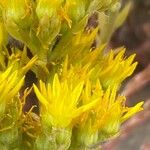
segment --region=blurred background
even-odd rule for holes
[[[146,101],[144,105],[144,110],[128,121],[122,126],[122,129],[119,137],[115,139],[109,141],[102,146],[103,150],[150,150],[150,0],[133,0],[133,5],[131,9],[127,19],[123,26],[118,29],[113,35],[110,43],[110,47],[115,48],[121,46],[125,46],[127,49],[127,55],[134,53],[136,53],[136,60],[139,64],[135,72],[130,79],[127,79],[124,84],[122,89],[122,93],[126,95],[127,99],[127,105],[131,106],[142,100]],[[124,6],[128,0],[122,0]]]

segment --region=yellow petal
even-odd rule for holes
[[[58,97],[60,93],[61,87],[58,76],[58,74],[55,74],[53,81],[53,93],[54,97]]]
[[[143,110],[142,106],[144,102],[141,102],[139,103],[133,107],[131,108],[129,108],[128,112],[124,115],[122,116],[121,121],[122,122],[126,121],[127,119],[131,117],[138,112],[142,110]]]
[[[44,98],[43,96],[38,89],[35,84],[33,84],[34,90],[37,97],[42,104],[47,108],[48,103],[46,99],[45,100],[45,96]]]

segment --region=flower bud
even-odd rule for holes
[[[74,1],[70,0],[67,0],[66,3],[66,4],[68,7],[68,14],[72,21],[78,22],[79,21],[86,15],[87,3],[87,1],[83,0],[72,0]]]
[[[110,137],[117,136],[118,135],[121,123],[120,122],[116,120],[116,121],[113,122],[113,121],[105,125],[103,129],[99,132],[99,140],[102,141],[109,139]]]
[[[50,149],[55,150],[61,149],[64,150],[68,149],[71,143],[71,136],[72,132],[71,129],[60,128],[56,128],[52,127],[51,132],[43,133],[42,131],[41,135],[37,138],[36,143],[36,148],[39,150],[43,150],[43,146],[46,150]]]
[[[81,147],[90,147],[98,142],[98,133],[97,131],[93,131],[92,126],[91,120],[88,120],[85,124],[85,125],[78,129],[77,136],[77,142],[80,143]]]
[[[6,19],[6,23],[8,23],[12,21],[13,22],[17,25],[18,25],[18,27],[22,29],[26,29],[30,27],[32,22],[33,12],[33,6],[30,0],[7,0],[7,3],[3,3],[3,7],[5,11],[5,15],[4,13],[5,18],[3,19]]]
[[[59,16],[58,13],[58,9],[60,9],[61,3],[64,1],[62,0],[56,0],[52,1],[48,0],[39,0],[37,4],[36,11],[37,16],[39,20],[38,30],[37,31],[37,35],[42,42],[44,42],[43,44],[46,46],[51,43],[53,39],[57,36],[60,30],[61,25],[61,21]]]
[[[83,145],[87,147],[91,147],[92,146],[98,142],[98,132],[94,133],[92,133],[92,134],[85,131],[84,134],[81,135],[80,140],[80,141]]]
[[[27,34],[30,30],[31,25],[33,20],[33,6],[31,1],[29,0],[3,0],[5,1],[1,2],[0,3],[2,7],[3,19],[7,29],[9,33],[13,35],[16,38],[20,40],[22,40],[22,36],[26,36],[22,34]]]
[[[58,9],[61,5],[64,0],[52,0],[54,1],[46,0],[38,0],[37,6],[36,9],[36,13],[39,19],[43,18],[44,16],[48,16],[50,18],[55,14],[56,14]]]
[[[62,149],[68,149],[71,143],[71,136],[72,132],[71,129],[67,128],[69,129],[61,128],[52,128],[52,132],[54,132],[51,134],[55,135],[54,138],[55,136],[55,140],[57,143],[57,147],[58,145],[57,150],[60,146]]]
[[[12,149],[16,149],[20,143],[21,137],[21,135],[19,131],[18,127],[14,126],[16,127],[12,127],[11,129],[3,131],[0,133],[0,144],[3,144],[1,145],[0,145],[1,149],[5,150],[10,148]],[[4,147],[2,146],[6,146],[5,148],[7,149],[3,149]]]

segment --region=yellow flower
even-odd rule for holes
[[[80,116],[80,122],[78,119],[78,141],[81,141],[79,142],[88,146],[92,144],[95,144],[99,140],[103,140],[114,136],[118,134],[119,132],[120,127],[122,123],[140,111],[144,109],[142,108],[143,102],[141,102],[134,106],[130,108],[126,107],[125,104],[125,100],[126,100],[124,96],[118,96],[117,93],[117,87],[115,84],[112,88],[108,87],[106,91],[103,91],[99,81],[97,81],[97,85],[93,88],[90,82],[87,83],[85,87],[82,97],[83,103],[87,103],[88,102],[94,98],[95,99],[99,98],[99,101],[96,107]]]
[[[18,70],[13,71],[13,66],[11,66],[3,72],[0,72],[0,116],[5,112],[5,108],[6,104],[12,100],[15,96],[17,96],[18,93],[20,89],[23,84],[24,80],[24,77],[18,78],[19,74]]]
[[[111,137],[118,134],[119,132],[120,127],[122,123],[134,115],[138,112],[144,109],[142,108],[143,102],[141,102],[134,106],[130,108],[126,107],[125,104],[125,100],[126,100],[124,96],[118,96],[116,95],[117,91],[117,86],[114,86],[112,89],[108,88],[103,96],[103,97],[100,102],[99,107],[96,111],[96,117],[94,125],[94,129],[99,131],[100,139],[107,138]]]
[[[137,62],[133,62],[135,55],[135,54],[132,55],[127,58],[125,58],[124,53],[125,53],[125,49],[121,48],[117,54],[116,55],[115,51],[111,51],[107,54],[103,56],[100,56],[99,60],[94,60],[93,63],[98,63],[94,66],[94,70],[91,76],[91,78],[96,80],[98,77],[101,82],[102,86],[107,89],[110,86],[116,85],[120,86],[120,85],[122,82],[124,80],[132,74],[135,69],[137,65]]]
[[[31,68],[37,59],[37,57],[35,56],[30,60],[29,61],[27,57],[26,59],[27,52],[26,54],[26,49],[24,49],[23,52],[18,51],[18,53],[16,50],[16,54],[12,54],[9,56],[8,57],[8,61],[6,65],[6,63],[4,58],[3,58],[4,56],[1,52],[0,55],[0,59],[1,57],[0,63],[1,67],[0,74],[0,101],[1,105],[4,104],[4,105],[12,99],[18,94],[20,89],[23,84],[24,80],[24,77],[28,70],[31,69]]]
[[[70,79],[71,77],[71,73],[72,71],[72,76],[76,76],[77,77],[80,75],[85,78],[89,78],[93,81],[91,82],[96,82],[97,79],[99,79],[103,88],[106,89],[110,86],[114,87],[113,86],[115,85],[119,87],[124,80],[132,74],[135,69],[137,65],[137,62],[133,62],[134,58],[135,58],[135,54],[132,55],[127,58],[124,56],[125,50],[126,49],[121,48],[120,47],[119,52],[111,51],[104,55],[103,56],[103,52],[105,47],[104,45],[99,48],[95,49],[94,51],[84,52],[84,50],[82,54],[82,51],[77,53],[76,51],[70,55],[69,54],[69,59],[62,65],[64,66],[62,71],[63,73],[64,78],[65,77],[70,75]],[[73,68],[68,65],[69,63],[73,64]],[[64,69],[65,68],[70,68],[68,69]],[[76,42],[75,40],[74,43]],[[80,39],[81,42],[84,38],[81,41]],[[90,59],[90,63],[89,61]]]
[[[82,114],[82,113],[87,111],[94,107],[96,105],[97,101],[96,99],[89,103],[84,105],[79,106],[80,100],[80,96],[83,89],[84,82],[82,82],[78,83],[74,88],[72,85],[73,84],[68,84],[68,82],[66,79],[61,82],[59,79],[57,73],[54,77],[53,83],[52,86],[49,82],[47,86],[41,81],[40,82],[40,89],[39,91],[35,84],[34,86],[34,90],[41,104],[41,117],[45,118],[44,117],[46,116],[48,120],[46,121],[50,124],[55,127],[66,127],[70,126],[73,120]]]

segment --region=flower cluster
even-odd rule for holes
[[[119,48],[116,50],[106,51],[108,42],[112,34],[124,21],[128,13],[131,3],[123,8],[120,7],[121,4],[119,0],[0,0],[0,118],[0,147],[3,149],[32,150],[45,150],[90,149],[93,145],[118,135],[119,133],[121,124],[138,112],[142,110],[143,101],[132,107],[126,107],[125,102],[125,97],[119,94],[119,89],[123,80],[124,80],[132,74],[137,64],[134,60],[135,54],[126,58],[124,48]],[[39,103],[26,110],[29,103],[37,99]],[[36,113],[32,110],[36,107],[40,110]],[[35,77],[35,80],[31,80]]]
[[[114,51],[101,59],[106,61],[101,61],[99,59],[100,64],[96,64],[95,66],[91,64],[85,66],[77,65],[74,67],[72,64],[69,68],[68,61],[69,61],[67,57],[65,61],[62,66],[62,71],[59,75],[56,73],[52,82],[43,83],[41,80],[39,83],[39,90],[35,84],[34,86],[34,90],[40,102],[41,116],[43,126],[49,126],[49,128],[61,129],[65,129],[71,132],[74,139],[73,143],[70,143],[71,147],[77,148],[86,146],[88,147],[96,143],[107,139],[118,134],[121,124],[136,113],[142,110],[143,102],[137,104],[136,106],[129,108],[125,106],[125,97],[121,95],[118,95],[118,88],[122,80],[129,76],[135,68],[136,64],[132,64],[133,58],[135,56],[131,56],[127,59],[123,59],[124,49],[115,56],[114,55]],[[117,64],[122,65],[122,68],[118,67],[113,71],[111,67],[112,64]],[[107,62],[104,70],[99,67],[103,65],[104,62]],[[122,73],[122,76],[116,78],[116,75],[112,75],[115,73],[116,74]],[[105,79],[107,80],[102,79],[100,75],[105,73]],[[106,81],[110,81],[110,83],[105,85]],[[125,72],[123,74],[122,70]],[[108,63],[110,60],[110,64]],[[99,66],[97,69],[97,65]]]

